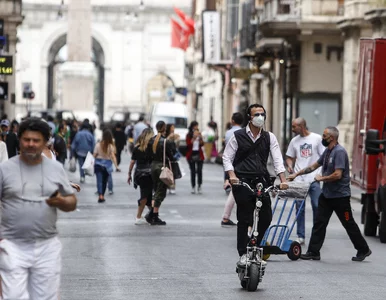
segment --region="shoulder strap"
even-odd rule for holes
[[[164,139],[163,155],[163,167],[165,167],[166,153],[166,139]]]

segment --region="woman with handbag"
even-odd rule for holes
[[[202,171],[204,158],[204,154],[202,150],[204,143],[202,136],[198,128],[198,121],[192,121],[189,127],[189,131],[186,137],[187,150],[186,157],[189,164],[190,171],[191,175],[191,183],[192,189],[191,193],[194,194],[196,193],[196,173],[197,175],[197,182],[198,184],[197,193],[201,195],[202,175]]]
[[[171,171],[171,164],[174,160],[172,148],[172,143],[166,139],[165,135],[166,131],[166,124],[162,121],[158,121],[156,125],[157,135],[150,140],[147,148],[147,152],[152,160],[151,171],[154,189],[154,193],[152,205],[152,209],[146,219],[151,225],[166,225],[166,222],[161,220],[159,217],[159,209],[166,196],[167,188],[174,183],[173,174]],[[168,178],[164,178],[164,174],[169,175]],[[168,181],[168,185],[164,184]]]
[[[152,201],[153,183],[151,175],[151,159],[148,155],[146,150],[149,142],[153,135],[153,130],[150,128],[146,128],[141,134],[138,138],[137,143],[133,149],[132,153],[131,162],[129,167],[128,180],[129,186],[133,180],[134,184],[134,188],[140,187],[140,200],[138,200],[138,205],[137,214],[136,218],[135,225],[147,224],[147,221],[142,216],[143,211],[146,205],[150,211],[152,206]],[[136,168],[134,174],[134,178],[132,178],[132,171],[135,164]]]
[[[174,179],[178,179],[182,177],[181,172],[179,168],[178,161],[181,156],[181,153],[179,153],[178,148],[180,139],[179,135],[174,133],[175,128],[175,124],[167,124],[166,127],[166,136],[167,140],[171,142],[173,155],[175,160],[172,164],[172,170],[174,175]],[[169,193],[171,194],[175,194],[175,188],[176,186],[175,181],[173,185],[169,187]]]
[[[94,169],[97,181],[97,186],[99,198],[98,199],[98,203],[106,202],[104,196],[107,186],[109,176],[113,171],[113,163],[115,166],[117,172],[120,172],[115,156],[115,151],[112,132],[108,129],[105,129],[103,132],[101,141],[97,143],[94,149],[94,156],[95,158]]]

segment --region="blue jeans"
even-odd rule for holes
[[[85,174],[83,169],[82,168],[83,165],[85,161],[86,157],[78,156],[77,158],[78,160],[80,173],[80,177],[83,178],[85,177]]]
[[[311,203],[313,211],[313,223],[315,223],[316,218],[317,214],[318,204],[319,197],[321,193],[320,183],[318,182],[313,182],[310,187],[308,193],[311,199]],[[297,234],[299,238],[305,238],[305,207],[306,201],[304,201],[304,204],[299,214],[297,221]],[[302,201],[302,200],[296,200],[296,208],[297,214]]]
[[[106,190],[107,185],[109,176],[109,174],[105,167],[99,165],[95,165],[94,168],[97,181],[97,186],[98,194],[100,195],[104,195]]]

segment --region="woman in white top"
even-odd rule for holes
[[[5,142],[3,142],[2,137],[2,132],[0,128],[0,163],[4,162],[4,161],[8,160],[8,155],[7,148]]]

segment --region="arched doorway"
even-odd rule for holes
[[[147,93],[147,104],[148,102],[147,112],[151,108],[153,104],[163,101],[173,101],[175,94],[175,86],[173,80],[166,74],[161,72],[151,78],[147,83],[146,91]]]
[[[48,56],[48,66],[47,70],[48,74],[47,91],[47,108],[50,109],[58,105],[58,101],[60,97],[60,79],[58,75],[58,70],[61,64],[67,60],[67,37],[65,33],[55,41],[50,48]],[[90,53],[90,57],[96,68],[96,75],[94,98],[94,105],[101,121],[103,120],[104,110],[104,85],[105,71],[104,67],[105,63],[105,57],[104,52],[99,42],[94,38],[92,38],[92,52]]]

